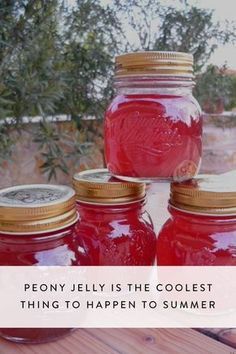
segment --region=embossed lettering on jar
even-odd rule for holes
[[[170,219],[166,222],[159,234],[157,241],[157,265],[168,265],[213,266],[236,265],[236,187],[235,180],[225,177],[216,177],[211,176],[192,180],[180,183],[172,183],[169,210],[171,215]]]
[[[77,215],[75,197],[75,192],[70,188],[66,186],[40,185],[24,185],[7,188],[0,191],[0,266],[66,266],[79,265],[80,261],[78,257],[74,226],[77,220]],[[21,343],[38,343],[52,341],[68,333],[72,330],[68,328],[0,328],[0,335],[6,339]]]
[[[105,118],[105,152],[108,170],[114,175],[125,180],[142,180],[146,181],[165,180],[186,180],[196,175],[200,165],[202,150],[202,119],[200,107],[192,95],[193,79],[193,58],[191,54],[175,52],[140,52],[127,54],[116,57],[116,64],[115,85],[117,93],[107,110]]]
[[[73,181],[77,196],[77,207],[79,214],[79,219],[76,228],[77,239],[80,244],[79,251],[80,258],[83,258],[84,264],[95,265],[144,265],[153,265],[155,258],[155,251],[156,239],[152,222],[149,215],[145,210],[145,185],[141,183],[122,182],[112,177],[106,169],[99,170],[90,170],[75,175]]]

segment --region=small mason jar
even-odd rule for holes
[[[72,188],[65,186],[38,184],[40,185],[28,185],[16,186],[0,190],[0,266],[71,266],[80,264],[77,252],[76,240],[74,230],[74,226],[77,220],[77,215],[75,197],[75,193]],[[0,328],[0,336],[11,341],[22,343],[40,343],[54,340],[70,332],[70,328]]]
[[[235,181],[226,177],[204,177],[195,179],[179,183],[172,183],[171,188],[171,194],[169,204],[170,218],[164,225],[158,236],[157,243],[157,265],[212,266],[236,266],[236,188]]]
[[[137,265],[141,266],[152,265],[155,260],[155,255],[156,237],[153,228],[153,224],[148,213],[145,211],[145,185],[141,183],[122,182],[112,177],[106,169],[100,169],[85,171],[74,175],[73,181],[76,192],[77,204],[77,208],[79,215],[79,219],[76,225],[76,233],[80,246],[78,250],[80,258],[88,265],[125,266]]]
[[[176,52],[138,52],[126,54],[116,57],[115,86],[117,94],[107,109],[105,117],[105,153],[107,166],[111,174],[123,180],[154,182],[160,180],[186,180],[196,175],[200,166],[202,151],[202,119],[200,106],[192,95],[193,81],[193,58],[191,54]]]

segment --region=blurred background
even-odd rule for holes
[[[103,151],[103,113],[113,94],[112,80],[114,67],[114,56],[128,51],[147,50],[166,50],[190,52],[194,54],[196,83],[194,94],[199,101],[204,112],[204,146],[202,168],[202,173],[220,173],[236,168],[236,27],[234,5],[234,0],[223,2],[219,0],[176,0],[172,1],[142,0],[110,0],[64,0],[0,0],[0,187],[24,183],[54,182],[69,184],[73,172],[85,169],[103,167],[105,163]]]

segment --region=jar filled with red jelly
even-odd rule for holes
[[[169,204],[170,219],[165,223],[159,234],[157,241],[157,265],[212,266],[232,266],[236,265],[236,183],[231,178],[207,176],[179,183],[176,182],[171,184],[171,194]]]
[[[73,181],[76,192],[77,204],[77,208],[79,215],[79,219],[76,225],[76,233],[80,244],[79,251],[80,258],[84,260],[85,264],[91,265],[122,266],[143,266],[152,265],[155,260],[155,251],[156,239],[152,222],[149,215],[145,209],[145,184],[141,183],[120,181],[110,175],[107,169],[100,169],[98,170],[89,170],[74,175]]]
[[[74,227],[77,220],[75,193],[72,188],[65,186],[38,184],[40,185],[28,185],[16,186],[0,190],[0,266],[70,266],[79,264]],[[22,343],[39,343],[54,340],[70,332],[72,329],[66,328],[0,328],[0,336],[12,341]]]
[[[106,111],[105,120],[105,151],[107,166],[111,174],[123,180],[140,180],[149,182],[163,180],[186,180],[196,175],[200,166],[202,151],[202,119],[200,106],[192,94],[192,89],[194,85],[193,76],[193,56],[187,53],[177,52],[160,52],[140,52],[124,54],[116,57],[116,66],[114,82],[117,94]]]

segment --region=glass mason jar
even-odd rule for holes
[[[164,225],[158,236],[157,243],[157,265],[212,266],[231,266],[236,265],[236,186],[229,177],[204,177],[180,183],[172,183],[171,190],[171,195],[169,204],[170,218]]]
[[[111,174],[123,180],[134,180],[150,182],[158,180],[185,180],[197,175],[200,165],[202,150],[202,119],[200,106],[192,95],[193,81],[193,58],[191,54],[176,52],[140,52],[126,54],[116,57],[115,85],[117,93],[106,112],[105,119],[105,153],[107,166]]]
[[[97,170],[90,170],[79,173],[75,175],[73,180],[77,198],[77,208],[79,215],[79,219],[76,225],[76,233],[80,244],[79,251],[80,258],[88,265],[104,265],[109,266],[152,265],[155,260],[155,255],[156,237],[153,229],[153,225],[149,215],[145,210],[145,185],[141,183],[122,182],[112,177],[106,169],[101,169]]]
[[[77,220],[77,214],[75,200],[75,193],[72,188],[66,186],[46,185],[42,184],[40,185],[24,185],[7,188],[0,191],[0,266],[67,266],[78,265],[79,261],[74,230],[74,226]],[[39,343],[54,340],[72,331],[68,328],[0,328],[0,336],[15,342],[26,343]]]

